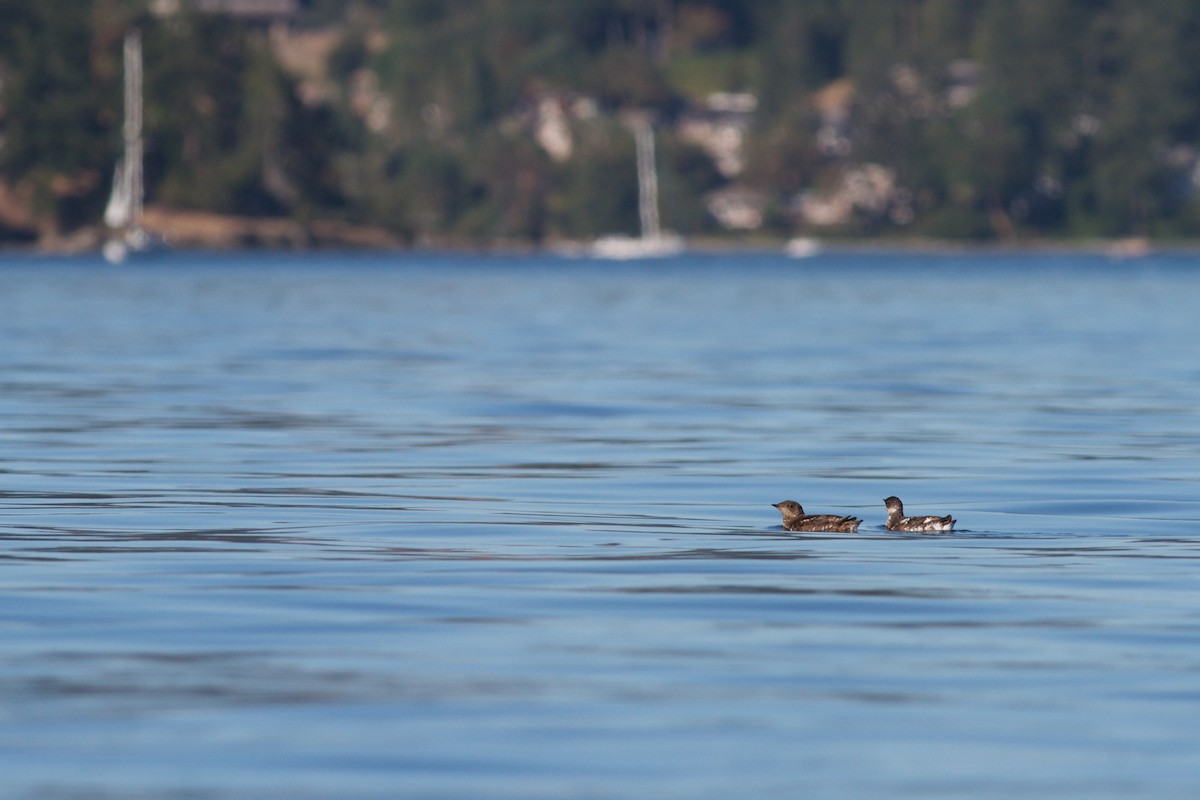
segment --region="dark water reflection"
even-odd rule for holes
[[[0,264],[0,762],[7,796],[26,798],[488,797],[969,796],[1193,797],[1199,789],[1200,631],[1199,366],[1200,276],[1191,257],[1166,255],[1126,263],[1079,255],[845,255],[796,262],[764,256],[699,256],[635,267],[552,259],[364,256],[178,257],[118,271],[89,261],[13,260]],[[859,535],[785,533],[771,504],[783,498],[867,519]],[[962,530],[948,536],[885,532],[882,497],[895,493],[916,513],[954,513]]]

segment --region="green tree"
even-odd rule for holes
[[[119,132],[120,30],[104,25],[102,38],[94,39],[88,8],[70,0],[48,0],[36,3],[6,0],[0,3],[0,72],[3,76],[3,95],[0,99],[0,132],[4,138],[0,151],[0,176],[8,185],[29,187],[45,234],[75,227],[99,212],[108,184],[114,144]],[[111,12],[120,13],[120,7],[109,3]],[[115,47],[94,47],[108,42]]]
[[[1094,163],[1089,164],[1094,208],[1101,231],[1118,235],[1174,230],[1194,234],[1199,231],[1186,209],[1195,202],[1195,186],[1191,179],[1198,158],[1194,143],[1200,138],[1200,69],[1193,55],[1200,28],[1200,10],[1190,3],[1161,1],[1147,4],[1125,2],[1118,5],[1119,15],[1108,33],[1117,40],[1108,81],[1100,89],[1107,99],[1096,136]]]

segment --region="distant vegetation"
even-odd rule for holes
[[[1200,236],[1200,4],[1183,0],[374,0],[275,3],[269,17],[254,16],[254,3],[165,0],[0,0],[0,242],[61,241],[99,224],[121,140],[121,37],[130,25],[142,28],[145,46],[148,203],[158,207],[378,227],[411,244],[551,243],[637,229],[634,143],[622,115],[650,111],[656,124],[663,225],[690,236],[783,238],[798,235],[993,239]]]

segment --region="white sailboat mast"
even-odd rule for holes
[[[124,42],[125,98],[124,149],[124,160],[128,183],[130,208],[129,225],[135,229],[140,229],[143,209],[143,141],[142,52],[140,32],[136,29],[128,32]]]
[[[123,151],[114,171],[112,192],[104,214],[104,221],[113,232],[101,248],[105,258],[113,263],[123,262],[131,250],[140,251],[148,247],[148,236],[142,225],[144,189],[143,180],[143,140],[142,53],[140,31],[132,30],[125,35],[123,53],[124,77],[124,122],[122,134]]]
[[[642,238],[659,238],[661,233],[658,204],[658,187],[655,154],[654,135],[650,122],[644,118],[638,117],[630,121],[635,138],[639,192],[639,213]]]

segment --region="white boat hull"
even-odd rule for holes
[[[669,257],[682,253],[685,247],[683,238],[672,234],[662,234],[652,237],[604,236],[593,242],[590,253],[593,257],[617,260],[626,260]]]

